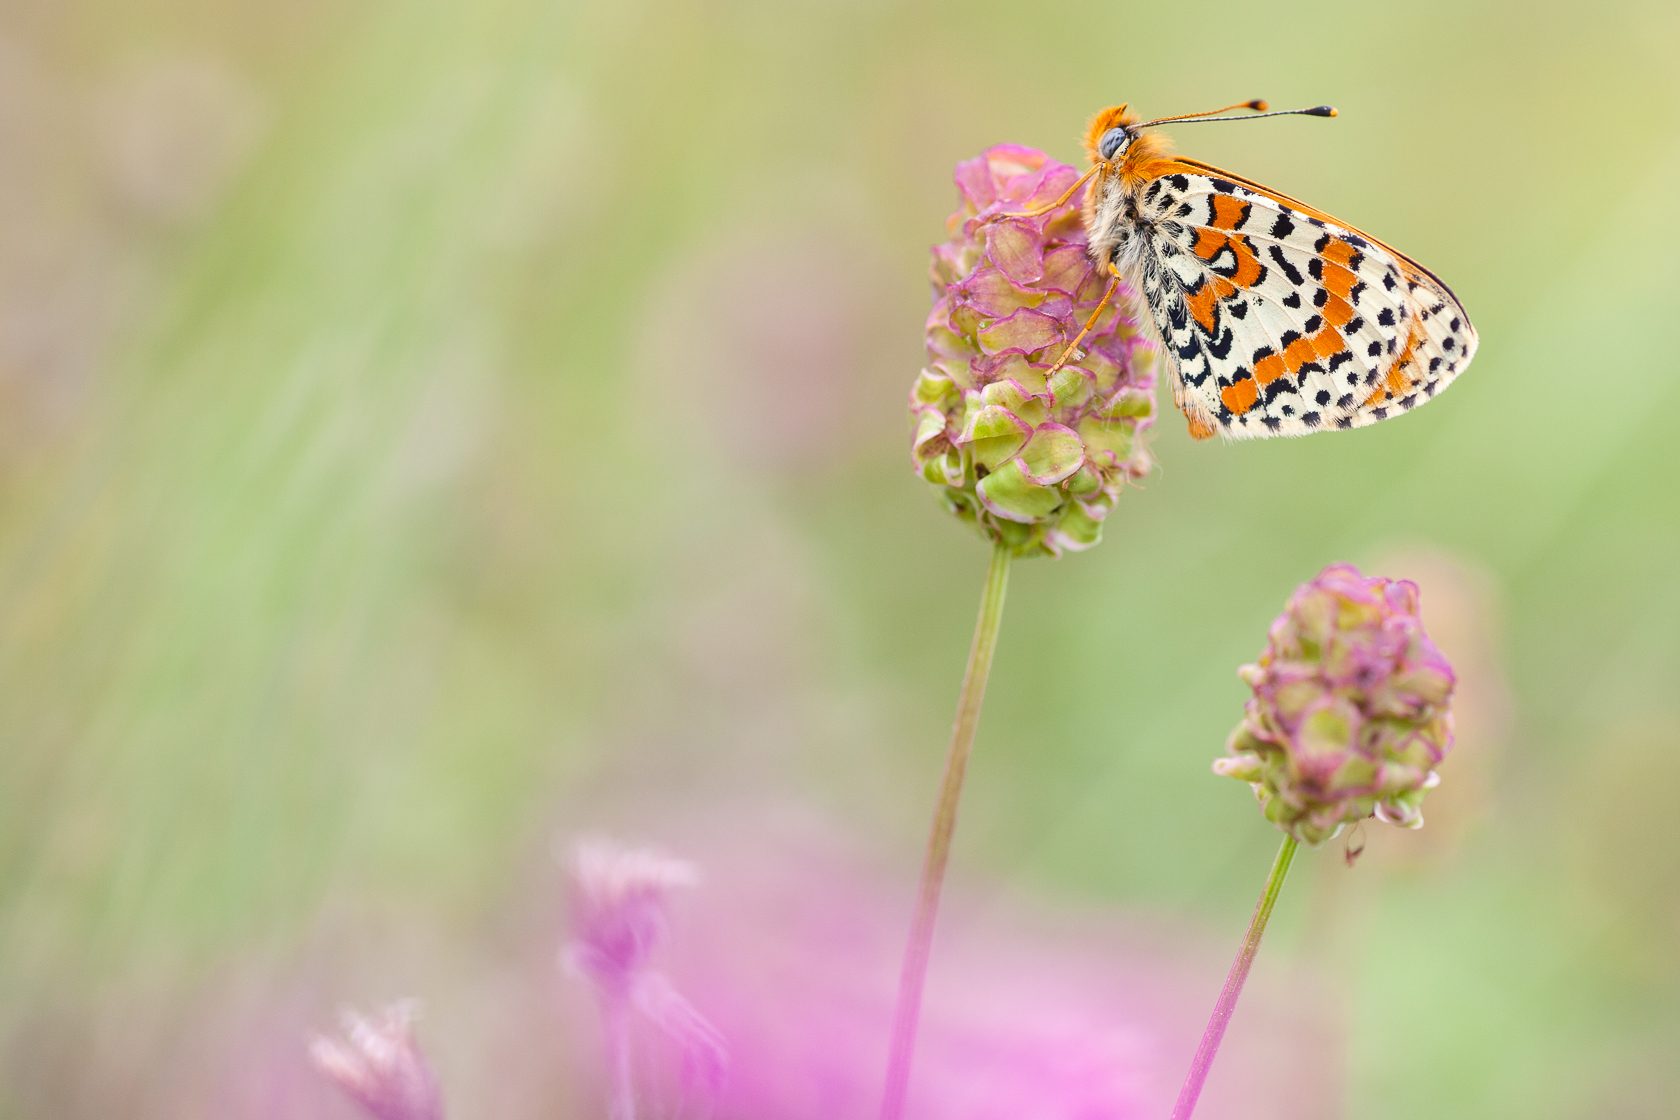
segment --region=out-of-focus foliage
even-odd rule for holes
[[[302,1041],[340,1002],[424,996],[423,1035],[454,1115],[586,1115],[559,1013],[552,835],[604,829],[664,839],[750,804],[806,804],[901,871],[916,860],[987,557],[905,468],[904,388],[921,365],[927,254],[955,200],[952,165],[1004,140],[1074,161],[1085,116],[1118,100],[1166,114],[1262,95],[1281,106],[1336,103],[1343,116],[1178,128],[1179,147],[1338,213],[1437,269],[1473,312],[1483,344],[1470,374],[1425,409],[1366,431],[1233,446],[1193,444],[1169,409],[1155,429],[1159,472],[1115,509],[1096,552],[1017,567],[954,859],[971,883],[1192,919],[1235,944],[1274,845],[1245,791],[1206,772],[1242,704],[1237,676],[1288,590],[1332,560],[1421,584],[1425,624],[1460,671],[1459,738],[1420,834],[1376,830],[1351,872],[1334,846],[1305,860],[1281,905],[1256,982],[1311,986],[1323,1015],[1298,1057],[1330,1115],[1417,1117],[1665,1115],[1679,1089],[1680,833],[1665,780],[1680,712],[1680,455],[1675,315],[1680,229],[1660,216],[1680,169],[1680,14],[1672,4],[1255,7],[832,3],[307,2],[20,0],[0,10],[0,1117],[289,1116],[338,1107],[307,1075]]]

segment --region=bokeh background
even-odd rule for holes
[[[1420,834],[1370,828],[1351,870],[1340,841],[1299,860],[1208,1105],[1222,1115],[1626,1117],[1669,1116],[1680,1084],[1680,825],[1672,789],[1680,692],[1679,226],[1668,213],[1680,167],[1680,9],[1673,4],[1157,5],[850,2],[11,0],[0,10],[0,1117],[350,1116],[302,1067],[302,1042],[339,1004],[418,994],[454,1116],[597,1116],[588,1039],[553,962],[562,902],[552,847],[586,831],[665,842],[727,880],[732,855],[838,850],[907,912],[987,551],[909,472],[904,396],[920,364],[927,250],[955,203],[951,165],[1003,140],[1075,161],[1085,116],[1122,99],[1151,114],[1204,109],[1260,94],[1280,106],[1336,103],[1343,116],[1178,129],[1179,148],[1307,199],[1410,252],[1451,281],[1483,339],[1471,374],[1427,409],[1358,433],[1246,445],[1193,444],[1169,406],[1157,430],[1158,474],[1122,500],[1097,551],[1017,566],[955,855],[956,885],[942,944],[1033,914],[1168,932],[1187,992],[1161,1060],[1176,1082],[1276,846],[1246,790],[1208,773],[1244,696],[1236,675],[1293,585],[1338,559],[1422,584],[1427,621],[1462,671],[1461,739]],[[1245,1090],[1234,1071],[1274,1050],[1273,1081]],[[1294,1009],[1290,1031],[1262,1030],[1268,1005]]]

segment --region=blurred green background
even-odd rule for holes
[[[1198,6],[479,0],[262,4],[239,0],[13,0],[0,9],[0,1117],[306,1116],[314,1105],[239,1063],[266,1028],[289,1045],[341,1000],[420,992],[455,1115],[588,1115],[545,1054],[511,1058],[499,1005],[552,965],[549,837],[593,829],[661,838],[734,803],[806,805],[905,876],[918,859],[988,551],[909,471],[904,396],[920,364],[927,245],[942,237],[954,162],[1007,139],[1074,162],[1085,116],[1119,100],[1156,115],[1264,96],[1279,106],[1336,103],[1343,116],[1178,130],[1179,149],[1295,194],[1392,242],[1446,277],[1476,317],[1482,346],[1471,374],[1429,408],[1367,431],[1247,445],[1194,444],[1169,406],[1157,430],[1158,475],[1122,500],[1097,551],[1017,566],[955,856],[960,881],[1194,921],[1234,948],[1276,843],[1245,790],[1208,774],[1244,696],[1235,674],[1294,585],[1337,559],[1421,582],[1427,620],[1465,677],[1460,741],[1423,833],[1377,832],[1351,872],[1337,843],[1301,862],[1262,961],[1312,960],[1340,985],[1323,1017],[1346,1028],[1332,1116],[1666,1117],[1680,1085],[1680,828],[1672,786],[1680,694],[1680,360],[1674,356],[1680,228],[1664,211],[1680,172],[1680,9],[1671,3]]]

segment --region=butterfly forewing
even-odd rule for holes
[[[1175,160],[1156,165],[1162,171],[1138,193],[1138,270],[1143,292],[1176,375],[1175,391],[1197,434],[1249,438],[1369,424],[1414,406],[1443,388],[1468,363],[1477,342],[1468,317],[1452,293],[1429,272],[1381,243],[1294,200],[1195,161]]]

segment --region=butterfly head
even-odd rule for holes
[[[1138,135],[1137,127],[1139,118],[1128,111],[1128,106],[1124,104],[1102,110],[1093,116],[1088,124],[1086,146],[1093,163],[1109,163],[1123,157]]]

